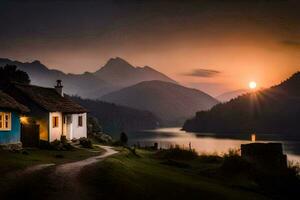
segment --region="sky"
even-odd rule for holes
[[[259,87],[267,87],[279,83],[300,69],[300,1],[294,0],[220,0],[160,1],[156,0],[148,1],[136,0],[128,1],[124,0],[80,1],[59,0],[47,1],[9,1],[1,0],[0,5],[0,57],[27,62],[39,60],[48,67],[58,69],[67,73],[82,73],[86,71],[94,72],[105,64],[108,59],[114,57],[121,57],[136,66],[150,66],[167,75],[186,86],[200,89],[214,96],[228,91],[246,88],[250,81],[256,81]]]

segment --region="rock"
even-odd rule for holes
[[[283,171],[287,169],[287,156],[283,154],[282,145],[281,143],[252,143],[248,144],[242,144],[241,147],[241,155],[244,159],[253,164],[258,168],[264,171],[269,172],[279,172]]]

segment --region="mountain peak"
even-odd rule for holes
[[[159,80],[176,83],[175,82],[175,81],[160,72],[155,70],[152,68],[148,66],[142,67],[136,67],[132,65],[125,60],[119,57],[114,57],[116,58],[111,58],[104,66],[94,73],[97,77],[109,83],[118,84],[116,85],[121,85],[124,87],[130,86],[143,81],[155,80]]]
[[[42,63],[38,60],[35,60],[31,63],[34,64],[40,64]]]
[[[108,61],[103,68],[135,68],[132,65],[125,60],[119,57],[115,57],[117,58],[112,58],[108,60]]]

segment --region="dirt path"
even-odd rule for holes
[[[113,147],[97,145],[99,147],[105,150],[105,153],[101,155],[88,158],[88,159],[83,160],[69,163],[63,164],[57,166],[55,172],[58,175],[64,175],[64,177],[68,176],[70,177],[78,175],[78,174],[82,168],[86,166],[100,161],[107,157],[108,157],[114,154],[119,153],[111,148]]]
[[[99,162],[112,155],[117,153],[119,153],[111,148],[113,147],[98,145],[101,148],[105,150],[105,151],[102,155],[96,156],[91,157],[84,160],[68,163],[62,164],[55,167],[53,173],[49,174],[50,181],[52,184],[55,192],[50,195],[48,199],[64,200],[67,199],[77,200],[87,199],[87,190],[83,187],[78,179],[78,176],[83,167]]]
[[[108,146],[96,145],[105,150],[101,155],[91,157],[83,160],[57,165],[53,163],[35,165],[27,168],[27,169],[7,175],[11,180],[16,180],[10,185],[6,185],[6,187],[0,187],[0,193],[1,199],[18,199],[20,194],[24,195],[24,199],[30,199],[34,200],[38,199],[53,200],[51,199],[60,200],[83,200],[93,198],[90,196],[89,190],[84,184],[80,182],[79,177],[82,169],[86,166],[102,161],[106,158],[119,152],[113,150],[113,148]]]
[[[22,171],[23,172],[19,174],[28,174],[36,171],[41,170],[48,167],[56,165],[54,163],[50,163],[48,164],[42,164],[36,165],[29,167]]]

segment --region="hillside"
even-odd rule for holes
[[[147,111],[142,111],[131,108],[120,106],[111,103],[101,102],[103,101],[83,99],[79,97],[74,97],[70,97],[70,98],[84,107],[88,110],[90,115],[97,118],[105,133],[108,133],[113,136],[118,137],[121,131],[129,132],[132,131],[148,129],[152,129],[156,128],[159,124],[159,120],[151,113]]]
[[[131,65],[126,61],[120,58],[111,58],[105,65],[95,72],[87,72],[80,74],[67,74],[62,72],[62,71],[50,69],[39,61],[27,62],[12,61],[12,60],[0,58],[0,66],[5,66],[6,64],[15,65],[21,70],[27,72],[31,79],[32,84],[48,87],[52,87],[55,83],[57,79],[62,79],[65,93],[72,95],[78,95],[82,97],[96,99],[100,98],[103,95],[137,83],[142,81],[151,80],[160,80],[174,82],[174,81],[163,74],[149,67],[135,67]]]
[[[181,123],[186,119],[190,117],[194,114],[195,110],[205,110],[209,109],[213,106],[219,102],[213,98],[205,93],[195,89],[192,89],[168,82],[158,81],[146,81],[120,90],[103,96],[102,99],[103,101],[112,102],[117,104],[126,106],[138,109],[148,110],[152,112],[164,122],[164,125],[177,125]]]
[[[185,122],[183,129],[187,131],[203,132],[236,133],[245,132],[289,134],[295,135],[299,134],[300,126],[299,122],[300,116],[300,72],[297,72],[288,79],[280,84],[270,88],[251,93],[245,94],[224,104],[219,104],[215,106],[209,111],[197,112],[195,117]]]

